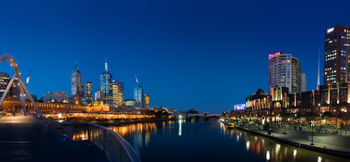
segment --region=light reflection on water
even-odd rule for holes
[[[179,121],[174,121],[130,124],[118,126],[108,126],[107,128],[112,130],[127,139],[132,144],[136,151],[143,155],[144,151],[148,153],[155,151],[160,151],[166,147],[183,148],[181,141],[186,139],[186,143],[198,140],[198,138],[206,138],[202,140],[216,140],[212,143],[219,143],[218,139],[224,140],[225,139],[229,141],[221,142],[220,145],[222,152],[232,149],[237,151],[231,154],[222,153],[228,158],[222,161],[230,161],[230,158],[235,157],[235,154],[244,154],[239,152],[239,151],[251,153],[253,154],[263,161],[291,161],[295,162],[300,161],[325,162],[340,161],[350,161],[346,159],[319,153],[276,142],[266,138],[248,133],[235,129],[229,129],[223,124],[216,121],[211,121],[207,122],[201,121],[188,121],[183,120]],[[99,136],[101,132],[90,132],[82,130],[74,133],[74,140],[86,140],[91,136]],[[171,147],[166,144],[168,143],[160,143],[159,139],[165,139],[170,141],[175,140],[180,140],[180,141],[171,143]],[[149,147],[154,150],[146,150],[152,142],[162,147]],[[209,133],[213,134],[212,139],[206,139],[209,138],[202,133]],[[220,150],[215,150],[219,153],[212,155],[214,156],[220,156],[221,159]],[[193,151],[199,152],[203,150],[198,149]],[[187,150],[184,154],[192,150]],[[204,149],[211,149],[208,147]],[[182,146],[177,146],[176,144],[180,145]]]

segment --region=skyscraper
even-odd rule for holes
[[[325,58],[324,67],[324,84],[326,85],[336,83],[346,83],[350,82],[350,27],[338,25],[327,29],[325,33],[325,55],[324,60]]]
[[[80,97],[81,99],[83,92],[81,78],[81,74],[79,70],[77,65],[76,65],[71,75],[71,93],[72,99],[76,97]]]
[[[119,86],[117,81],[113,80],[112,85],[112,89],[113,103],[115,105],[117,105],[118,99],[118,93],[119,89],[118,86]]]
[[[143,89],[141,85],[139,85],[135,87],[134,92],[134,98],[136,102],[136,106],[140,108],[141,108],[143,107],[144,99]]]
[[[112,74],[108,72],[108,63],[106,59],[105,64],[105,70],[100,76],[100,89],[102,89],[102,99],[104,103],[111,104],[113,103],[113,99],[112,84]]]
[[[292,54],[285,54],[281,52],[277,52],[273,54],[269,54],[269,90],[276,88],[282,87],[286,87],[288,88],[290,93],[296,93],[301,91],[301,64],[299,60],[291,55]]]
[[[145,108],[149,108],[150,106],[150,98],[148,94],[144,94],[144,106]]]
[[[84,99],[89,103],[91,103],[93,100],[92,83],[91,81],[90,81],[86,81],[84,85]]]
[[[118,100],[117,98],[117,103],[118,107],[123,107],[124,105],[124,84],[120,82],[118,82],[118,92],[117,96]]]
[[[301,75],[301,92],[306,92],[307,88],[307,84],[306,75],[307,74],[303,73]]]

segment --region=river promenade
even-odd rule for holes
[[[0,145],[1,143],[0,152],[1,161],[108,161],[103,152],[99,150],[96,146],[87,141],[76,141],[68,140],[61,134],[55,130],[44,125],[30,116],[25,117],[23,116],[13,116],[9,117],[0,117]]]
[[[245,124],[247,125],[236,128],[252,133],[267,137],[274,140],[292,145],[298,147],[329,154],[346,157],[350,158],[350,136],[336,134],[335,132],[331,133],[329,132],[325,133],[317,132],[314,128],[311,132],[311,128],[303,129],[301,131],[300,127],[293,125],[273,125],[269,128],[271,132],[264,130],[262,125],[251,125]],[[313,139],[313,145],[311,143]]]

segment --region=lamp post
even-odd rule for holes
[[[312,132],[311,145],[314,145],[313,132],[313,127],[315,126],[314,121],[311,121],[311,126]]]

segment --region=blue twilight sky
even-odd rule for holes
[[[267,89],[268,69],[268,54],[280,51],[293,54],[302,61],[302,71],[307,74],[308,90],[316,88],[318,50],[323,51],[324,33],[325,29],[336,24],[350,25],[349,1],[305,1],[291,0],[277,1],[247,0],[243,1],[225,0],[123,0],[101,0],[97,1],[81,0],[40,1],[36,0],[11,1],[0,1],[0,53],[8,52],[14,55],[24,76],[32,70],[29,88],[31,92],[39,96],[50,91],[65,91],[70,95],[70,75],[74,67],[74,62],[78,62],[83,81],[92,80],[95,91],[99,86],[99,75],[104,71],[104,60],[108,57],[112,78],[125,83],[125,98],[132,98],[135,82],[133,75],[137,75],[146,92],[151,96],[151,106],[168,106],[180,110],[186,110],[193,108],[206,112],[220,112],[225,109],[232,109],[234,104],[242,103],[246,97],[260,88]],[[2,72],[12,72],[7,64],[1,64],[0,68]]]

